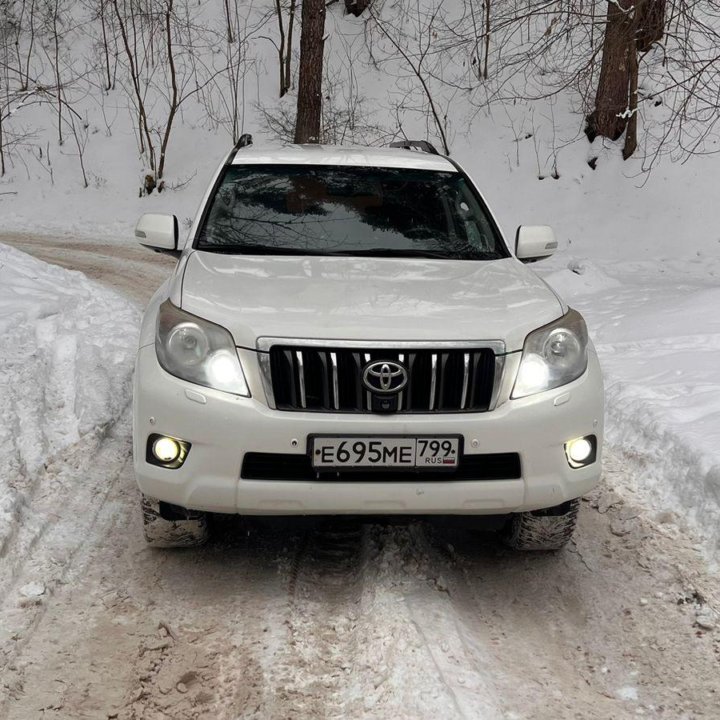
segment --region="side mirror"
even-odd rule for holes
[[[149,213],[141,216],[135,228],[135,235],[141,244],[157,251],[177,254],[178,248],[178,219],[173,215],[157,214]]]
[[[515,248],[516,257],[523,262],[527,263],[536,261],[550,256],[556,251],[558,244],[551,226],[521,226],[517,228]]]

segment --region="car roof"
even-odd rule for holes
[[[266,146],[266,147],[252,145],[239,149],[232,160],[233,165],[261,164],[324,165],[333,165],[363,167],[377,167],[421,169],[457,172],[456,167],[444,156],[415,150],[353,146],[341,146],[308,144],[304,145]]]

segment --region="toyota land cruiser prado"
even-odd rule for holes
[[[580,497],[599,481],[603,426],[603,388],[599,365],[582,316],[568,306],[525,264],[551,255],[557,244],[548,226],[520,227],[511,252],[478,189],[455,160],[437,154],[428,143],[408,142],[390,149],[301,146],[259,149],[245,135],[218,169],[185,242],[180,242],[174,216],[143,215],[135,231],[142,244],[180,257],[176,269],[148,305],[142,326],[134,389],[134,460],[148,542],[161,546],[198,544],[207,537],[207,513],[236,513],[248,515],[427,514],[507,516],[504,537],[511,546],[524,549],[558,549],[572,536]]]

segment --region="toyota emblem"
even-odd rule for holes
[[[406,368],[398,362],[387,360],[369,362],[364,368],[362,378],[365,386],[370,392],[381,394],[391,394],[400,392],[406,385],[408,381],[408,374]]]

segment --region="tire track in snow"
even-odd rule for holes
[[[381,718],[400,718],[408,720],[451,720],[467,718],[489,720],[500,717],[499,703],[493,691],[491,675],[483,677],[479,668],[464,650],[456,628],[447,616],[447,597],[442,585],[428,570],[426,553],[416,540],[422,524],[409,518],[405,521],[372,526],[368,552],[368,566],[355,629],[358,651],[347,696],[347,717],[370,719]]]
[[[583,632],[585,621],[577,607],[568,598],[574,592],[571,586],[565,594],[561,588],[570,564],[572,577],[579,573],[588,574],[588,567],[580,567],[582,560],[568,549],[559,553],[520,553],[504,548],[493,535],[426,526],[426,530],[418,539],[419,546],[426,548],[429,573],[439,575],[446,590],[447,606],[443,611],[457,630],[457,638],[481,675],[493,677],[496,697],[503,699],[505,716],[526,720],[554,720],[558,717],[571,717],[575,708],[582,708],[582,720],[603,720],[628,717],[634,713],[613,697],[611,688],[602,682],[594,684],[578,664],[578,651],[585,650]],[[522,576],[528,574],[528,583],[523,587]],[[497,576],[502,577],[501,588],[497,587]]]
[[[258,718],[339,718],[344,716],[343,690],[352,667],[355,648],[353,629],[354,609],[361,594],[366,564],[367,526],[355,521],[318,519],[313,528],[303,535],[290,562],[287,586],[286,644],[272,661],[271,690]]]
[[[715,716],[720,710],[720,698],[702,694],[714,673],[711,646],[693,631],[693,617],[682,606],[699,586],[704,593],[709,586],[688,548],[661,533],[604,486],[584,502],[575,539],[562,553],[519,554],[501,547],[495,540],[452,528],[431,528],[417,543],[427,548],[429,573],[438,573],[452,608],[448,612],[475,654],[479,648],[510,717],[525,720],[552,720],[575,717],[591,720],[634,717],[663,711],[675,717]],[[687,581],[688,568],[694,568],[691,583]],[[677,687],[687,688],[687,696],[676,691]]]
[[[101,534],[100,528],[114,520],[115,509],[107,508],[108,499],[115,488],[130,453],[128,434],[130,423],[128,407],[120,420],[103,435],[88,435],[75,445],[58,455],[39,476],[33,504],[33,523],[20,524],[8,544],[0,573],[1,611],[4,620],[0,648],[0,671],[14,667],[42,621],[55,593],[66,584],[78,565],[87,560],[92,547],[87,540]],[[21,590],[28,585],[37,585],[37,592],[25,597]],[[0,716],[4,706],[14,698],[11,692],[0,705]]]
[[[484,720],[505,717],[500,708],[503,704],[497,686],[499,678],[503,673],[496,660],[477,636],[471,641],[470,628],[464,624],[462,614],[458,613],[450,597],[446,578],[452,558],[448,552],[433,552],[433,544],[429,541],[427,523],[412,528],[412,536],[417,545],[420,565],[437,592],[417,592],[407,595],[406,600],[412,620],[418,632],[422,637],[434,664],[452,696],[458,716],[467,719],[480,717]]]

